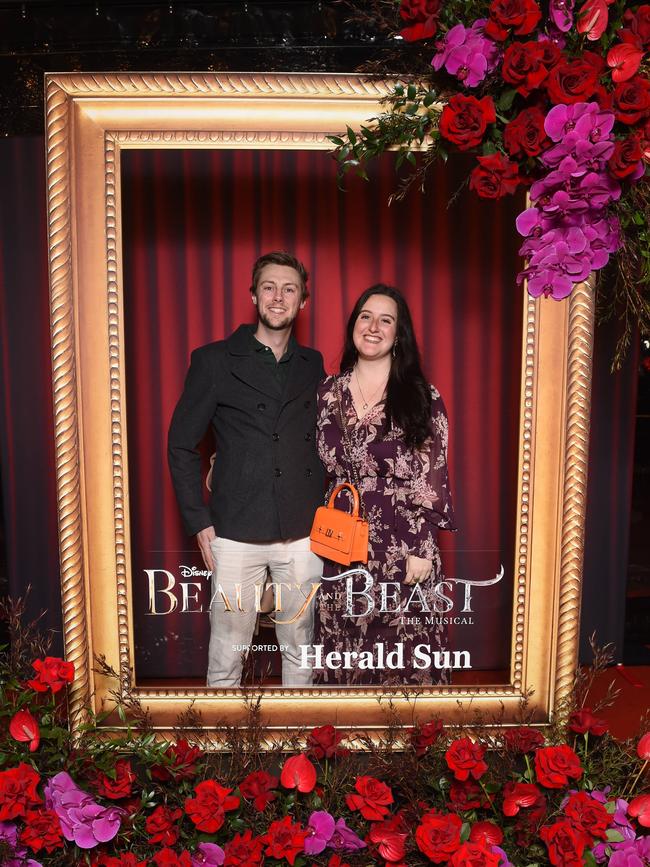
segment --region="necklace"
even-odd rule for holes
[[[357,384],[362,401],[363,410],[368,410],[369,406],[376,403],[375,397],[381,392],[383,395],[387,383],[385,382],[373,392],[369,400],[366,400],[360,382],[356,366],[354,368],[354,373]]]

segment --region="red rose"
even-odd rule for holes
[[[491,97],[486,96],[479,100],[475,97],[458,94],[451,97],[448,103],[444,106],[440,120],[440,132],[442,136],[457,145],[460,150],[467,150],[480,144],[487,128],[487,124],[495,122],[496,116],[494,104]]]
[[[390,813],[387,805],[392,804],[394,799],[390,788],[382,782],[370,776],[359,776],[354,783],[357,794],[347,794],[345,799],[349,810],[359,810],[363,817],[371,821],[381,820]]]
[[[36,751],[40,742],[40,732],[38,722],[28,710],[24,709],[18,711],[12,718],[9,725],[9,732],[14,739],[20,742],[29,742],[30,753]]]
[[[480,786],[472,780],[460,781],[454,780],[451,784],[449,795],[449,806],[456,812],[463,812],[473,809],[489,807],[489,801]]]
[[[132,783],[136,778],[131,767],[130,761],[126,759],[121,759],[116,762],[114,778],[108,776],[102,772],[98,772],[95,783],[97,790],[100,795],[109,799],[116,800],[128,797],[132,794]]]
[[[549,98],[554,104],[570,104],[586,101],[592,97],[597,87],[599,77],[603,70],[603,61],[601,57],[590,52],[585,51],[579,58],[563,58],[554,66],[550,70],[545,84]]]
[[[569,729],[574,732],[583,734],[588,732],[593,735],[600,736],[608,731],[608,723],[604,720],[598,718],[594,716],[589,708],[584,708],[571,714],[569,722]],[[636,161],[640,160],[640,149],[638,149],[639,155]],[[623,175],[616,175],[619,177],[625,176]]]
[[[647,732],[640,738],[637,744],[637,754],[642,760],[646,761],[650,760],[650,732]]]
[[[642,827],[650,828],[650,795],[646,794],[635,797],[630,803],[628,809],[628,815],[638,819],[637,820]]]
[[[325,725],[323,726],[314,728],[307,738],[307,744],[310,748],[306,754],[316,759],[330,758],[346,754],[349,751],[344,748],[339,748],[338,745],[343,739],[344,735],[337,732],[333,725]]]
[[[20,763],[17,768],[13,768],[0,772],[0,821],[9,821],[20,816],[25,816],[30,807],[43,802],[35,790],[40,781],[40,775],[27,764]]]
[[[467,738],[454,740],[444,755],[448,766],[458,780],[467,780],[470,775],[476,780],[480,779],[487,770],[487,764],[482,760],[485,753],[485,747]]]
[[[460,847],[451,857],[449,864],[453,867],[499,867],[501,859],[499,855],[491,852],[486,846],[481,845],[471,842],[465,842]]]
[[[538,42],[514,42],[505,50],[502,67],[502,76],[505,81],[514,85],[520,95],[527,96],[541,84],[547,76],[548,71],[543,62],[543,51],[542,44]]]
[[[490,155],[477,157],[479,165],[472,170],[470,178],[470,188],[476,191],[479,196],[483,198],[496,199],[514,193],[519,183],[518,164],[509,160],[502,154],[498,152]]]
[[[432,861],[439,864],[447,862],[453,854],[460,846],[460,836],[462,825],[461,819],[455,814],[441,814],[433,810],[423,816],[421,823],[416,829],[415,836],[417,845],[421,852]]]
[[[603,805],[592,798],[583,791],[572,793],[564,808],[564,813],[572,826],[583,832],[585,839],[585,845],[591,846],[593,836],[607,839],[607,830],[612,818]]]
[[[440,10],[441,0],[401,0],[400,9],[400,16],[409,25],[399,32],[406,41],[413,41],[432,37],[437,32],[437,18]]]
[[[486,847],[495,846],[499,846],[503,840],[503,831],[493,821],[478,821],[471,827],[469,838],[470,842],[479,844]]]
[[[526,35],[532,32],[541,18],[541,12],[535,0],[492,0],[489,9],[489,18],[485,28],[485,34],[496,40],[505,40],[510,34],[511,29],[515,35]]]
[[[281,820],[276,820],[270,826],[266,834],[261,836],[261,841],[267,844],[265,852],[269,856],[278,860],[286,858],[289,863],[293,865],[297,856],[303,852],[305,840],[309,833],[298,824],[292,823],[290,815]]]
[[[562,53],[559,47],[553,42],[548,39],[546,39],[537,43],[538,49],[541,53],[543,66],[544,65],[547,70],[556,65],[562,57]]]
[[[503,737],[505,747],[513,752],[522,753],[526,753],[531,752],[544,744],[544,738],[540,731],[527,726],[525,727],[518,727],[504,731]]]
[[[504,815],[512,817],[517,814],[522,807],[526,808],[534,805],[538,800],[541,794],[540,790],[533,784],[508,782],[504,787],[503,793],[504,793],[503,809]]]
[[[439,738],[443,731],[443,724],[439,719],[428,723],[423,726],[412,728],[410,734],[411,744],[414,748],[418,756],[424,755],[429,747],[433,745]]]
[[[170,744],[163,754],[169,763],[153,765],[151,771],[152,778],[163,782],[172,779],[188,779],[196,774],[196,762],[205,754],[197,747],[191,747],[186,739],[181,739],[175,744]]]
[[[579,758],[569,746],[564,745],[541,748],[535,753],[535,769],[538,782],[547,788],[561,788],[568,784],[569,778],[580,779],[583,773]]]
[[[640,140],[635,136],[631,136],[626,139],[616,141],[614,151],[608,161],[608,166],[609,172],[612,176],[620,179],[632,176],[638,172],[642,175],[642,162],[643,154]],[[608,724],[602,721],[606,727]],[[599,734],[594,731],[593,734]]]
[[[140,861],[137,857],[131,853],[123,853],[117,856],[113,856],[102,853],[100,854],[96,863],[96,867],[147,867],[147,860]]]
[[[152,856],[153,861],[157,867],[192,867],[190,854],[185,851],[178,854],[169,848],[164,848]]]
[[[650,115],[650,81],[637,75],[627,81],[618,83],[613,92],[613,108],[616,118],[624,124],[634,124]]]
[[[504,145],[509,154],[514,157],[529,156],[537,156],[550,145],[550,141],[545,132],[544,125],[545,115],[539,108],[533,107],[523,110],[511,121],[504,127]],[[543,741],[540,734],[529,728],[539,738]],[[520,728],[516,731],[526,731],[526,729]],[[520,751],[528,752],[530,748]]]
[[[308,793],[312,791],[316,785],[317,775],[315,767],[305,755],[299,754],[300,755],[290,757],[285,763],[282,769],[280,780],[281,784],[286,788],[297,788],[299,792]]]
[[[44,849],[48,854],[63,846],[62,832],[58,816],[53,810],[30,811],[25,814],[24,820],[25,824],[20,833],[20,842],[36,853]]]
[[[638,47],[650,50],[650,5],[644,3],[634,12],[630,9],[626,10],[623,17],[625,28],[617,33],[619,38],[623,38],[623,33],[630,33]]]
[[[551,864],[561,867],[583,867],[583,861],[582,856],[585,844],[581,834],[571,827],[570,823],[564,820],[556,822],[552,825],[543,827],[538,834],[546,844]]]
[[[386,862],[401,862],[405,855],[405,842],[408,836],[408,829],[402,817],[398,815],[388,820],[373,823],[372,827],[366,840],[376,845],[379,854]]]
[[[264,844],[260,838],[254,838],[251,830],[249,829],[242,834],[238,834],[224,846],[224,867],[261,867],[264,858],[263,851]]]
[[[180,809],[173,809],[162,805],[157,807],[147,818],[145,824],[146,831],[150,835],[148,843],[152,844],[157,843],[167,846],[172,846],[178,841],[179,831],[175,824],[182,816],[184,812]]]
[[[327,867],[351,867],[350,863],[342,860],[341,856],[335,853],[330,858],[328,862]]]
[[[43,660],[36,660],[31,664],[37,673],[37,677],[27,682],[27,686],[38,692],[44,692],[50,689],[54,693],[59,692],[66,683],[72,683],[74,676],[74,664],[55,657],[47,657]]]
[[[230,795],[232,788],[224,788],[213,780],[205,780],[194,787],[196,797],[185,799],[185,810],[199,831],[203,831],[212,834],[219,830],[225,821],[225,812],[237,809],[240,803],[239,797]]]
[[[273,790],[278,788],[278,778],[273,776],[265,771],[259,771],[248,774],[239,787],[241,794],[248,800],[252,800],[254,808],[259,811],[263,811],[269,803],[276,799],[277,795]]]

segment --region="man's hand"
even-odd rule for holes
[[[196,533],[196,539],[206,568],[211,571],[213,570],[213,561],[210,544],[212,540],[216,539],[216,534],[213,526],[210,526]]]
[[[411,585],[421,583],[427,579],[431,573],[433,566],[433,560],[421,558],[413,555],[408,555],[406,562],[406,576],[404,580],[404,584]]]

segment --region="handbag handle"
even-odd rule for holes
[[[354,517],[358,517],[360,503],[359,494],[355,486],[347,482],[345,482],[337,485],[332,492],[328,504],[328,508],[334,508],[334,502],[339,493],[345,488],[349,489],[352,495],[353,508],[352,515]]]

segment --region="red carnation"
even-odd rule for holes
[[[371,821],[382,820],[389,812],[388,805],[393,803],[393,796],[390,788],[382,782],[370,776],[359,776],[354,783],[357,794],[346,794],[346,804],[350,810],[359,810],[363,817]]]
[[[556,65],[551,68],[545,84],[549,98],[554,104],[570,104],[586,101],[592,97],[597,87],[599,78],[603,70],[604,62],[601,56],[585,51],[580,57],[574,58],[563,57]]]
[[[628,809],[628,815],[638,819],[637,820],[642,827],[650,828],[650,795],[646,794],[635,797],[630,803]]]
[[[40,781],[40,776],[35,770],[25,763],[20,763],[18,767],[0,772],[0,821],[9,821],[20,816],[25,816],[31,806],[42,803],[42,799],[37,795],[36,788]]]
[[[585,838],[585,845],[590,846],[593,837],[607,839],[607,830],[612,818],[603,805],[592,798],[586,792],[572,792],[564,808],[565,815],[570,821],[572,826],[582,831]]]
[[[183,813],[181,809],[173,809],[162,805],[157,807],[146,819],[145,826],[147,832],[150,836],[148,842],[152,844],[157,843],[167,846],[172,846],[178,841],[179,831],[175,823],[182,817]]]
[[[544,127],[545,115],[539,108],[533,107],[523,110],[511,121],[504,127],[504,145],[509,154],[514,157],[529,156],[537,156],[550,145],[550,141],[546,134]]]
[[[24,709],[18,711],[12,718],[9,725],[9,732],[14,739],[20,742],[29,742],[29,747],[31,753],[37,750],[40,742],[40,732],[38,722],[28,710]]]
[[[163,848],[152,856],[153,861],[157,867],[192,867],[190,854],[185,850],[178,854],[170,848]]]
[[[468,738],[454,740],[444,755],[448,766],[458,780],[467,780],[470,775],[476,780],[480,779],[487,770],[487,765],[483,760],[486,748]]]
[[[498,152],[490,155],[476,157],[479,165],[472,170],[470,177],[470,188],[476,191],[479,196],[483,198],[496,199],[514,193],[519,183],[518,164],[509,160],[502,153]]]
[[[109,799],[116,800],[129,797],[132,793],[132,785],[136,778],[131,767],[130,761],[126,759],[121,759],[116,762],[114,776],[110,777],[102,772],[98,772],[95,782],[97,790],[100,795]]]
[[[617,119],[621,122],[630,125],[638,122],[646,117],[650,116],[650,81],[637,75],[627,81],[618,83],[613,92],[613,110]]]
[[[551,864],[561,867],[582,867],[583,863],[582,856],[585,846],[584,840],[580,832],[576,831],[569,822],[562,820],[541,829],[539,835],[546,845]]]
[[[313,729],[307,738],[307,744],[310,748],[306,754],[316,759],[331,758],[342,755],[349,751],[344,748],[339,748],[338,745],[343,739],[344,735],[337,732],[333,725],[325,725]]]
[[[594,716],[589,708],[583,708],[571,714],[569,722],[569,729],[574,732],[581,734],[588,733],[593,735],[600,736],[608,731],[608,723],[604,720],[598,718]],[[640,158],[640,148],[639,150],[639,157],[637,157],[637,163]]]
[[[528,96],[533,90],[537,89],[547,76],[548,70],[544,63],[544,50],[540,42],[516,42],[507,47],[504,54],[501,73],[504,80],[509,83],[515,85],[518,92],[523,96]]]
[[[486,132],[487,124],[495,122],[496,116],[494,104],[490,96],[486,96],[479,100],[475,97],[458,94],[451,97],[442,112],[439,126],[441,135],[453,143],[461,150],[467,150],[480,144]]]
[[[196,762],[205,754],[197,747],[191,747],[186,739],[179,739],[178,743],[169,745],[162,755],[169,760],[169,764],[159,764],[152,766],[151,771],[152,778],[163,782],[173,779],[181,780],[190,778],[196,774]]]
[[[63,688],[66,683],[72,683],[74,676],[74,667],[73,663],[67,662],[57,657],[47,657],[43,660],[36,660],[31,664],[37,673],[37,677],[27,682],[27,686],[38,692],[44,692],[51,688],[52,693],[57,693]]]
[[[471,827],[469,838],[470,842],[479,844],[486,847],[495,846],[499,846],[503,840],[503,832],[493,821],[478,821]]]
[[[96,867],[147,867],[147,860],[140,861],[133,853],[123,853],[117,856],[112,856],[101,852],[96,863]]]
[[[300,755],[290,757],[285,763],[281,772],[280,781],[285,788],[297,788],[299,792],[308,793],[312,791],[316,784],[317,775],[315,767],[305,755],[299,754]]]
[[[56,849],[63,847],[62,832],[58,816],[54,811],[48,810],[30,811],[25,814],[24,820],[25,824],[20,833],[20,842],[31,849],[35,853],[44,850],[48,853],[52,853]]]
[[[583,773],[579,757],[568,745],[564,745],[541,748],[535,753],[535,769],[538,782],[547,788],[561,788],[568,784],[569,779],[580,779]]]
[[[414,41],[432,37],[437,32],[437,20],[442,0],[401,0],[400,7],[400,16],[409,25],[400,31],[401,36],[408,41]]]
[[[491,852],[487,847],[473,842],[465,842],[460,847],[451,857],[449,864],[453,867],[499,867],[501,860],[499,855]]]
[[[490,803],[480,786],[472,780],[468,780],[464,781],[460,781],[456,780],[452,781],[449,794],[449,806],[456,812],[463,812],[473,809],[489,807]]]
[[[328,862],[327,867],[351,867],[350,863],[343,860],[339,854],[335,853],[330,858]]]
[[[460,846],[460,836],[462,825],[461,819],[455,814],[442,814],[433,810],[423,816],[420,825],[416,828],[415,837],[417,845],[421,852],[432,861],[439,864],[447,862],[452,855]]]
[[[293,866],[296,856],[303,852],[305,840],[309,833],[298,824],[292,823],[290,815],[281,820],[276,820],[271,824],[267,833],[260,838],[266,845],[265,853],[271,857],[280,860],[285,857]]]
[[[265,771],[257,771],[249,774],[242,782],[239,787],[242,796],[248,800],[252,800],[254,808],[259,811],[263,811],[269,803],[276,799],[277,795],[273,790],[278,788],[279,779]]]
[[[485,34],[496,40],[504,40],[509,36],[511,31],[515,35],[527,35],[534,30],[541,18],[541,12],[535,0],[492,0],[489,9],[489,18],[485,27]]]
[[[205,780],[194,787],[196,797],[185,799],[185,811],[196,826],[198,830],[212,834],[219,830],[225,821],[225,812],[237,809],[240,803],[239,797],[230,795],[233,789],[222,787],[213,780]]]
[[[260,867],[264,859],[263,851],[264,845],[261,838],[254,838],[251,830],[249,829],[242,834],[238,834],[224,846],[224,854],[225,856],[224,867]]]
[[[401,862],[405,855],[405,843],[408,836],[408,829],[402,817],[398,815],[387,820],[373,823],[370,831],[366,840],[376,845],[379,855],[387,862]]]
[[[508,782],[504,787],[504,794],[503,809],[504,815],[511,817],[517,814],[522,807],[526,808],[534,805],[542,794],[536,785],[528,783],[518,783]]]
[[[503,735],[504,743],[507,749],[517,753],[526,753],[531,752],[544,744],[544,738],[540,731],[530,727],[526,726],[505,730]]]
[[[420,727],[414,727],[411,731],[410,735],[411,743],[415,750],[418,756],[424,755],[429,747],[433,745],[440,737],[443,731],[443,724],[439,719],[428,723]]]

